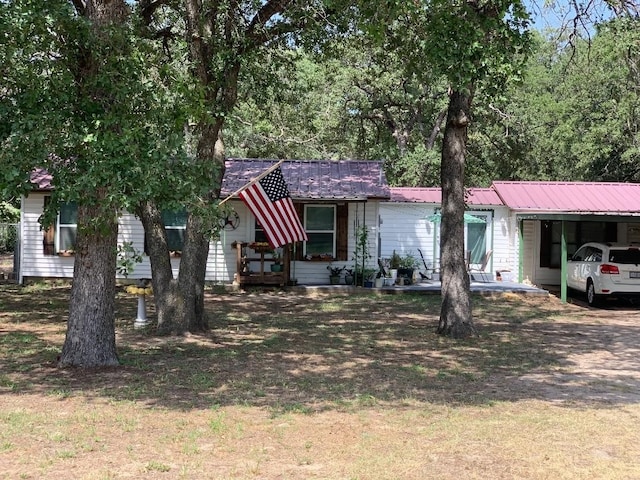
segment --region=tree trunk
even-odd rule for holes
[[[110,211],[105,207],[107,194],[103,189],[87,192],[78,209],[73,284],[71,292],[66,336],[59,362],[59,366],[96,367],[118,365],[115,338],[115,297],[117,236],[118,232],[117,211]],[[74,1],[77,12],[91,23],[94,33],[105,51],[107,47],[118,48],[110,44],[109,26],[125,23],[130,10],[125,0],[94,0],[89,2]],[[100,48],[82,45],[81,52],[71,67],[77,79],[79,95],[89,97],[94,101],[101,100],[107,111],[111,100],[100,87],[99,76],[104,60]]]
[[[157,317],[157,332],[162,335],[173,334],[182,334],[186,332],[205,331],[208,327],[208,322],[204,314],[204,292],[206,265],[209,248],[209,240],[202,232],[200,219],[194,215],[189,215],[185,233],[185,240],[180,260],[179,278],[174,279],[161,212],[154,203],[147,202],[140,209],[138,214],[143,224],[147,239],[147,246],[152,272],[152,280]]]
[[[204,296],[206,267],[209,250],[209,239],[202,231],[203,224],[199,216],[190,213],[188,218],[183,254],[181,259],[178,283],[182,309],[179,313],[180,320],[189,332],[205,331],[209,328],[208,321],[204,309]]]
[[[178,277],[174,280],[164,226],[160,210],[154,203],[150,201],[140,206],[137,213],[142,222],[147,239],[147,248],[151,263],[152,279],[157,316],[157,330],[159,334],[182,334],[186,332],[206,331],[209,327],[204,308],[204,298],[206,271],[210,240],[204,227],[203,221],[196,212],[189,212],[180,264]],[[208,201],[218,197],[224,171],[224,157],[221,144],[217,139],[218,125],[203,126],[198,146],[198,159],[203,165],[203,174],[210,178],[212,190]]]
[[[476,333],[472,317],[470,282],[465,262],[464,239],[464,212],[465,208],[464,189],[464,173],[466,149],[467,130],[470,119],[471,95],[458,91],[452,91],[450,97],[443,142],[441,176],[442,198],[441,235],[441,264],[442,298],[440,319],[437,333],[457,338],[463,338]]]
[[[271,38],[267,33],[270,19],[285,10],[291,2],[276,0],[261,2],[254,19],[247,24],[238,23],[234,9],[222,10],[215,8],[203,9],[201,0],[186,0],[184,4],[184,16],[189,54],[189,69],[193,80],[204,93],[204,103],[212,110],[197,120],[194,136],[198,141],[195,160],[201,168],[203,178],[210,179],[210,192],[204,196],[203,202],[210,202],[219,197],[224,171],[224,157],[220,135],[226,115],[233,110],[237,100],[238,79],[242,61],[245,54],[269,42]],[[174,281],[166,274],[156,279],[156,265],[163,265],[162,260],[152,262],[154,289],[157,289],[156,302],[159,318],[159,330],[163,333],[206,330],[209,326],[204,311],[204,292],[209,243],[203,219],[198,214],[198,208],[207,208],[201,205],[189,212],[178,278]],[[174,297],[166,301],[159,298],[160,292],[167,292]],[[156,285],[160,281],[167,283],[164,288]],[[216,56],[223,59],[222,63],[211,59]],[[154,256],[155,248],[148,253]],[[273,35],[279,35],[278,28]],[[226,35],[218,35],[223,30]],[[160,312],[166,308],[167,312]]]
[[[159,334],[182,333],[187,329],[178,312],[183,311],[182,300],[179,294],[177,282],[173,277],[172,269],[164,224],[162,220],[161,212],[153,202],[146,202],[139,208],[137,213],[144,227],[147,243],[147,252],[149,256],[152,273],[152,281],[157,318],[157,329]]]
[[[118,224],[115,211],[110,221],[102,219],[104,224],[99,227],[92,226],[91,222],[100,215],[100,207],[78,206],[78,223],[73,280],[70,301],[70,308],[66,336],[60,360],[60,366],[92,367],[119,365],[116,351],[114,317],[115,313],[116,257]]]
[[[202,218],[195,212],[190,212],[186,226],[184,246],[178,279],[179,293],[181,297],[183,310],[180,312],[181,320],[190,332],[205,331],[209,328],[208,321],[204,309],[204,295],[207,263],[210,241]],[[211,180],[211,190],[205,200],[208,204],[205,208],[212,208],[213,199],[219,197],[224,171],[224,156],[222,143],[218,136],[222,126],[222,120],[209,124],[199,125],[200,136],[197,149],[197,161],[203,164],[203,169]]]

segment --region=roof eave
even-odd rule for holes
[[[620,211],[583,211],[551,210],[542,210],[524,209],[512,208],[513,213],[517,216],[602,216],[600,217],[612,216],[621,217],[619,216],[632,217],[640,217],[640,212]]]

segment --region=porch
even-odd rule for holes
[[[400,286],[398,285],[367,288],[348,285],[299,285],[289,288],[310,293],[316,292],[319,293],[343,292],[363,293],[370,292],[384,294],[402,294],[406,293],[421,294],[430,294],[437,295],[441,294],[441,281],[425,281],[408,285]],[[512,293],[522,295],[549,296],[549,291],[533,285],[524,284],[511,281],[482,281],[472,280],[470,287],[472,293],[484,296],[492,296],[507,293]]]

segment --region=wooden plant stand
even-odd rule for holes
[[[271,265],[275,264],[274,259],[267,257],[266,259],[264,255],[272,251],[268,248],[251,248],[250,243],[246,242],[235,242],[231,245],[236,248],[237,253],[236,262],[236,272],[234,275],[234,284],[242,286],[247,285],[264,285],[283,286],[287,285],[289,281],[290,263],[290,254],[288,246],[284,246],[280,272],[271,272]]]

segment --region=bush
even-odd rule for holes
[[[17,225],[15,224],[0,223],[0,254],[11,253],[14,251],[17,242],[18,234]]]

